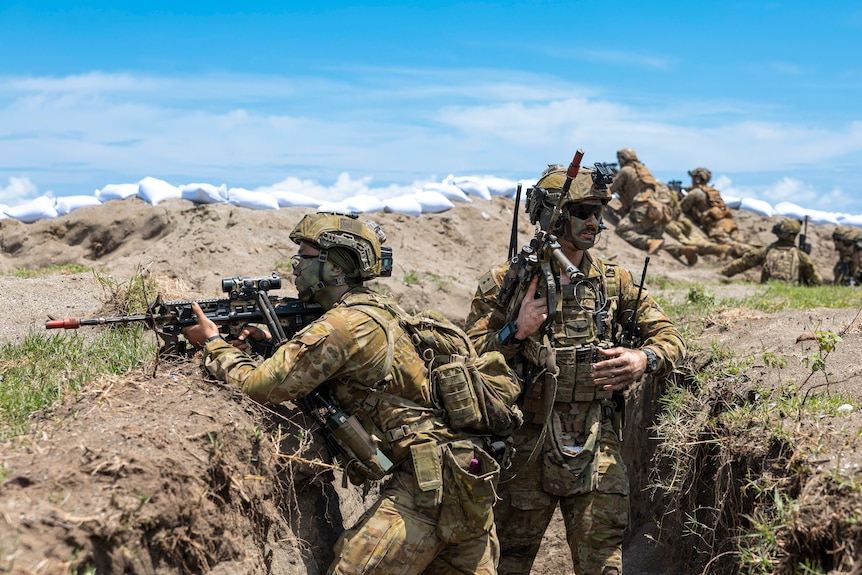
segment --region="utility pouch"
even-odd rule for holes
[[[483,420],[478,400],[471,376],[465,363],[456,361],[438,367],[431,372],[432,386],[436,390],[437,396],[448,414],[450,426],[455,429],[472,428],[477,428]]]
[[[482,449],[473,448],[471,461],[465,466],[458,461],[466,457],[463,453],[457,458],[452,449],[460,444],[456,443],[443,446],[443,494],[441,508],[437,526],[437,536],[448,544],[459,544],[487,534],[493,525],[493,507],[498,499],[496,488],[500,473],[499,464]]]
[[[571,445],[567,434],[563,433],[558,412],[553,413],[546,441],[546,448],[543,454],[543,490],[548,493],[562,497],[587,493],[595,489],[598,479],[594,463],[597,461],[596,454],[599,449],[602,429],[602,407],[600,402],[595,402],[590,407],[585,424],[585,440],[582,445]]]
[[[339,411],[327,417],[327,426],[333,438],[344,451],[349,459],[346,466],[349,468],[354,459],[363,465],[359,467],[363,475],[367,475],[369,479],[377,480],[383,478],[393,467],[392,461],[379,449],[377,441],[368,434],[355,415],[347,416],[343,411]]]
[[[413,474],[422,493],[417,499],[417,503],[420,507],[429,508],[436,507],[441,503],[443,481],[440,448],[435,442],[426,442],[410,446],[411,460],[413,467]]]

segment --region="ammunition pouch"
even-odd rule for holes
[[[571,402],[580,402],[607,399],[611,397],[612,392],[598,388],[593,381],[591,376],[593,364],[603,359],[596,346],[581,346],[577,347],[556,348],[556,364],[559,369],[559,374],[557,378],[557,388],[556,401]]]

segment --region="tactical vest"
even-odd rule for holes
[[[699,188],[705,195],[705,201],[699,201],[696,205],[692,206],[692,215],[703,225],[708,226],[721,219],[732,218],[732,214],[721,196],[719,191],[713,187],[709,186],[702,186]],[[716,208],[717,215],[708,213],[714,208]]]
[[[800,259],[796,248],[792,246],[771,247],[767,252],[762,269],[761,283],[771,279],[789,282],[796,282],[798,279],[799,263]]]
[[[614,332],[619,304],[620,284],[618,265],[596,262],[602,269],[602,275],[588,278],[580,282],[561,286],[554,326],[556,362],[560,372],[557,379],[556,402],[587,402],[611,397],[612,392],[597,388],[591,377],[592,364],[603,359],[596,349],[614,347]],[[532,340],[524,348],[524,354],[534,365],[542,365],[537,352],[538,347]]]

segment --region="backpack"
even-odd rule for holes
[[[446,412],[451,428],[504,437],[510,435],[523,421],[523,416],[515,402],[521,391],[521,383],[500,352],[492,351],[479,355],[465,332],[437,311],[426,310],[410,315],[399,307],[376,301],[355,304],[350,307],[372,306],[381,307],[394,315],[400,325],[410,337],[418,353],[428,367],[432,401]]]
[[[794,282],[798,281],[799,257],[796,247],[775,247],[768,250],[763,265],[761,283],[771,279],[789,282]]]

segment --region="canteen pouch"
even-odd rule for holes
[[[440,514],[438,519],[437,532],[438,537],[448,544],[459,544],[487,534],[493,525],[493,507],[498,499],[496,488],[500,472],[499,464],[482,449],[475,448],[471,442],[456,442],[442,447],[443,469],[443,494]],[[466,466],[458,461],[467,459]],[[471,459],[476,460],[471,471]],[[453,449],[458,451],[457,457]]]

